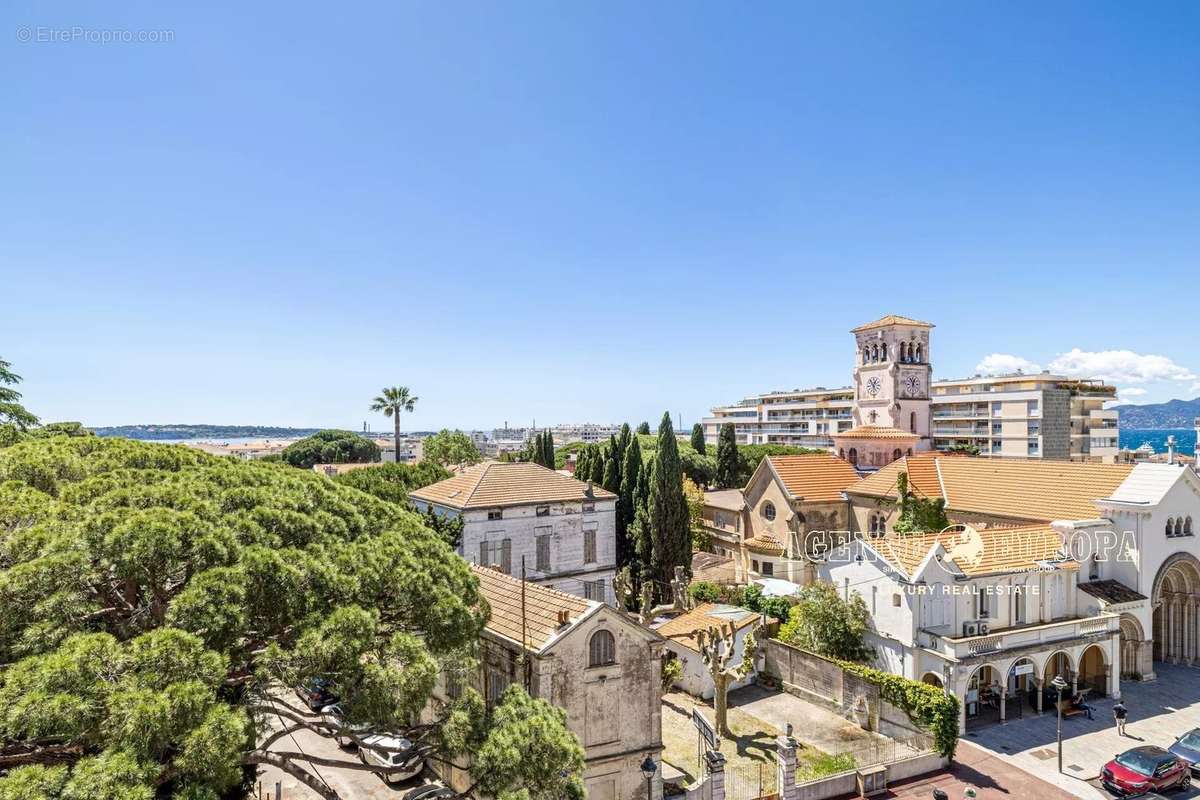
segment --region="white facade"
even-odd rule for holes
[[[673,683],[673,687],[705,700],[712,700],[715,694],[715,688],[712,677],[699,652],[674,640],[668,639],[666,643],[666,649],[674,654],[681,661],[682,669],[680,677]],[[734,642],[735,652],[731,663],[740,663],[743,656],[746,637],[752,632],[752,625],[736,631]],[[751,670],[742,678],[730,682],[727,690],[731,691],[749,685],[755,680],[757,670]]]
[[[615,604],[612,582],[616,570],[615,521],[615,500],[565,501],[511,505],[489,509],[471,509],[461,511],[413,497],[413,504],[423,513],[431,504],[437,514],[464,517],[464,530],[458,552],[470,563],[495,567],[520,578],[523,558],[526,579],[575,595]]]
[[[966,578],[939,543],[912,574],[906,574],[879,555],[871,543],[857,539],[844,550],[845,557],[832,559],[818,568],[822,578],[834,584],[847,598],[853,591],[862,596],[872,617],[867,643],[877,650],[879,667],[908,678],[944,687],[962,700],[960,732],[965,732],[969,720],[988,717],[1001,720],[1013,714],[1007,706],[1014,701],[1042,711],[1045,700],[1040,690],[1060,673],[1075,687],[1087,687],[1102,694],[1120,696],[1120,674],[1110,666],[1120,661],[1119,615],[1087,608],[1076,589],[1078,570],[1068,565]],[[989,688],[996,690],[996,706],[984,707]]]

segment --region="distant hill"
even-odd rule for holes
[[[1163,403],[1142,405],[1126,404],[1113,406],[1120,414],[1119,424],[1122,429],[1171,429],[1192,428],[1196,418],[1200,416],[1200,397],[1192,400],[1171,400]]]
[[[201,439],[268,438],[274,439],[293,438],[303,438],[318,431],[314,428],[299,428],[264,426],[164,424],[147,424],[104,427],[93,428],[96,435],[144,440]]]

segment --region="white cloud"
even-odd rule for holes
[[[1127,350],[1118,350],[1091,352],[1075,348],[1056,357],[1050,364],[1051,371],[1074,377],[1095,378],[1119,385],[1152,383],[1163,381],[1200,384],[1200,377],[1187,368],[1177,364],[1165,356],[1140,354]]]
[[[1132,387],[1127,388],[1120,388],[1117,399],[1121,402],[1131,402],[1135,398],[1141,397],[1147,394],[1148,390],[1142,388]]]
[[[998,375],[1019,372],[1031,373],[1041,371],[1041,366],[1021,357],[1009,354],[994,353],[985,357],[975,368],[976,372],[981,375]]]

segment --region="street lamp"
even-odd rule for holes
[[[1055,676],[1050,685],[1057,691],[1057,700],[1056,704],[1057,714],[1057,739],[1058,761],[1058,770],[1061,775],[1062,771],[1062,708],[1061,703],[1063,690],[1067,687],[1067,683],[1060,674]]]
[[[658,768],[658,764],[653,760],[652,756],[648,755],[641,764],[640,768],[646,778],[647,791],[646,796],[647,800],[653,800],[652,783],[655,774]]]

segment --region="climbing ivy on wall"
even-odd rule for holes
[[[935,748],[942,755],[952,759],[957,745],[959,718],[959,701],[955,696],[945,694],[941,688],[885,672],[857,663],[845,661],[836,661],[845,671],[879,687],[882,698],[902,709],[921,727],[933,735]]]
[[[941,498],[918,498],[909,491],[908,477],[906,472],[900,472],[896,483],[900,507],[900,517],[893,526],[893,530],[899,533],[926,532],[936,532],[948,527],[950,523],[945,512],[945,501]]]

